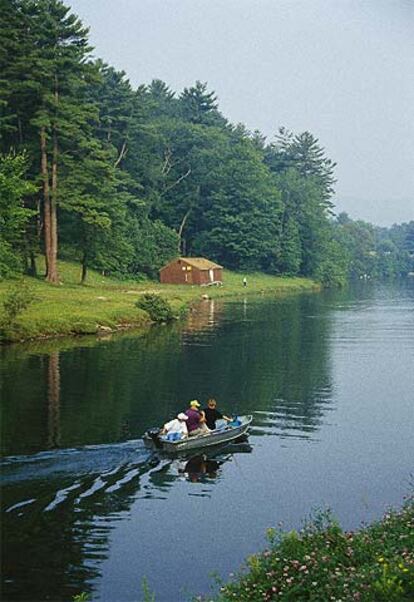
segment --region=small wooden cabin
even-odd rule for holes
[[[206,285],[211,283],[222,282],[222,266],[204,258],[184,257],[179,257],[166,265],[160,269],[160,283],[181,284]]]

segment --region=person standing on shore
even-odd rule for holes
[[[243,279],[243,287],[246,287],[247,285],[247,279],[245,276]]]

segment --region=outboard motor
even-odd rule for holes
[[[161,429],[153,428],[154,429],[149,429],[146,434],[150,437],[154,444],[157,449],[161,449],[162,448],[162,444],[159,436],[160,430]]]

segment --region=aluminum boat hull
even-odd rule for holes
[[[171,454],[182,453],[195,450],[199,450],[214,447],[212,446],[221,445],[233,441],[246,434],[252,421],[252,415],[244,415],[237,418],[242,424],[235,426],[226,426],[215,430],[208,434],[189,437],[176,441],[170,441],[162,437],[158,437],[157,443],[147,434],[143,435],[144,443],[147,447]]]

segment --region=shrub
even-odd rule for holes
[[[148,313],[152,321],[159,323],[168,322],[174,319],[174,315],[171,306],[167,300],[155,293],[144,293],[138,300],[135,305],[139,308],[142,309]]]
[[[21,281],[10,289],[2,303],[2,314],[0,318],[0,340],[11,340],[11,335],[16,330],[18,318],[29,306],[35,299],[35,296],[33,291],[25,281]]]
[[[33,291],[27,283],[23,281],[21,281],[9,291],[3,303],[4,317],[5,320],[10,323],[14,323],[21,313],[33,302],[35,297]]]
[[[410,496],[399,511],[390,510],[383,519],[356,532],[344,532],[329,513],[320,513],[299,532],[293,531],[286,533],[268,530],[269,548],[263,552],[250,557],[247,562],[247,570],[241,571],[234,581],[222,586],[219,595],[213,599],[217,602],[249,602],[278,600],[285,602],[304,600],[318,602],[334,600],[368,602],[403,602],[414,599],[414,499]]]

